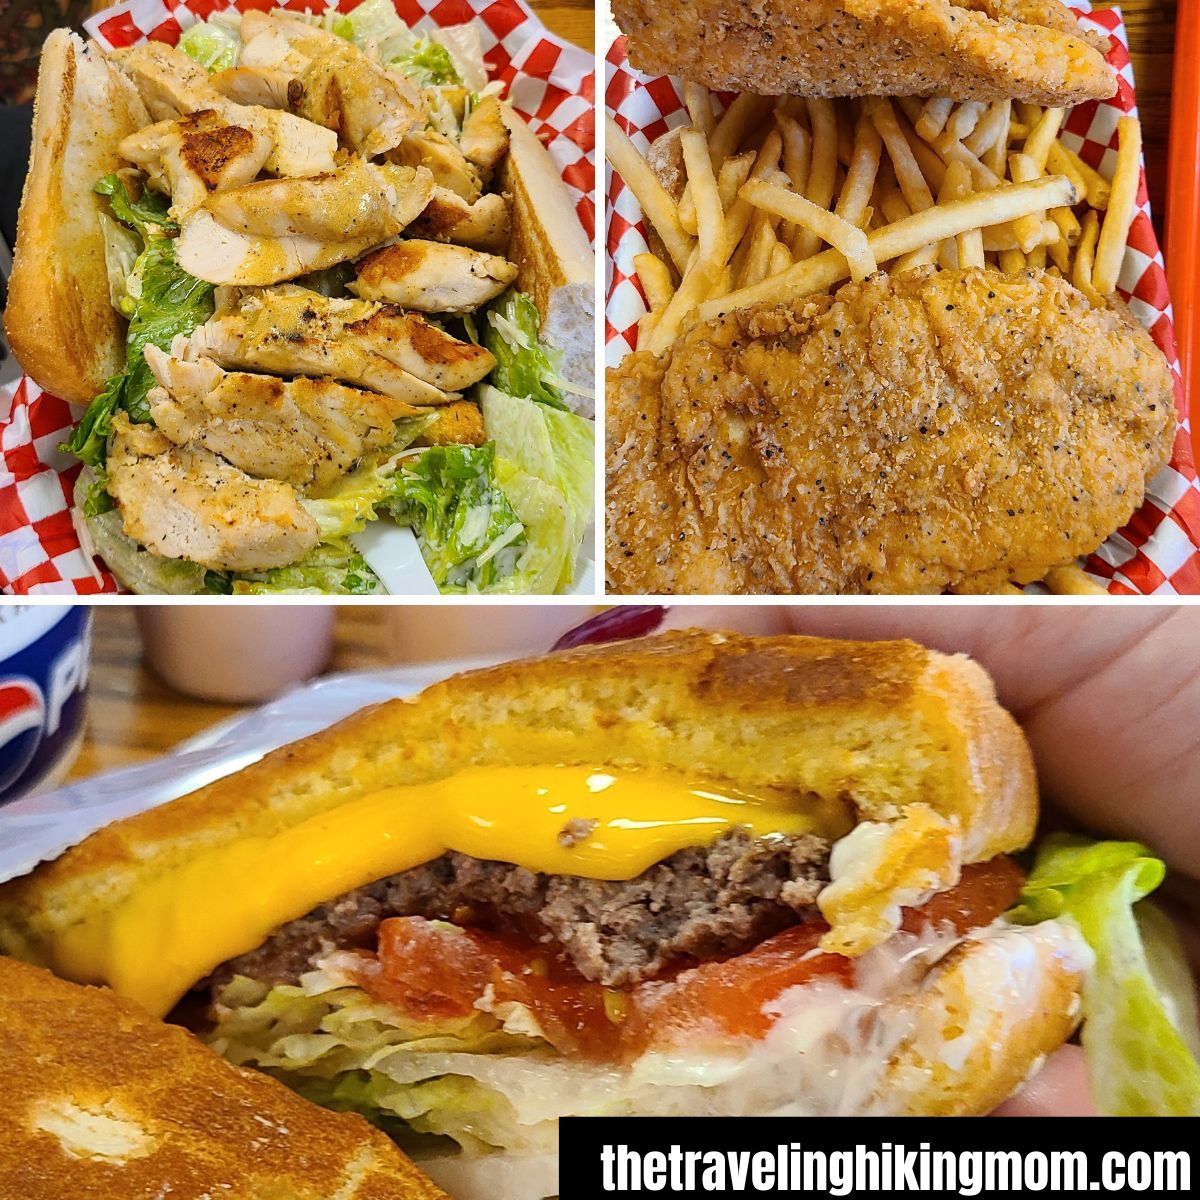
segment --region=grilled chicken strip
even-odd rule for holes
[[[179,358],[211,357],[224,367],[246,368],[287,375],[324,375],[420,405],[442,405],[456,398],[454,393],[481,380],[494,366],[494,356],[485,348],[457,339],[415,313],[365,300],[329,298],[294,284],[264,289],[219,289],[216,316],[186,339],[187,351],[171,350]]]
[[[508,243],[510,226],[508,204],[504,196],[498,193],[487,193],[470,205],[450,189],[435,186],[429,204],[411,226],[410,233],[414,236],[463,245],[495,253],[503,253]]]
[[[235,103],[216,89],[205,70],[181,52],[159,42],[152,41],[112,52],[112,58],[137,87],[149,111],[157,122],[208,109],[218,111],[230,124],[238,125],[270,140],[272,146],[264,167],[271,174],[288,177],[305,177],[334,169],[337,134],[291,113],[263,107]]]
[[[336,132],[342,144],[370,159],[394,149],[422,118],[420,90],[411,80],[385,71],[350,43],[338,39],[339,45],[314,57],[295,79],[289,90],[290,106],[296,114]]]
[[[251,571],[283,566],[302,558],[318,544],[319,532],[315,519],[303,508],[293,487],[277,481],[253,478],[201,446],[175,446],[160,430],[130,423],[125,413],[115,414],[107,461],[108,489],[122,515],[124,532],[152,552],[165,557],[186,559],[213,570]]]
[[[479,172],[450,139],[433,129],[423,129],[408,134],[389,155],[390,160],[398,164],[425,167],[430,171],[437,186],[455,194],[468,206],[478,200],[482,192],[482,184]]]
[[[177,247],[178,262],[194,276],[216,284],[268,285],[353,259],[401,232],[424,207],[432,189],[429,174],[418,169],[371,165],[356,159],[335,171],[306,179],[263,181],[213,195],[184,221]]]
[[[371,253],[356,265],[357,279],[348,288],[363,299],[378,300],[423,312],[467,313],[498,296],[517,277],[518,267],[500,257],[459,246],[427,241],[406,240]]]
[[[488,96],[481,100],[466,117],[462,125],[459,146],[465,158],[488,177],[508,150],[509,136],[501,117],[500,100],[494,96]]]
[[[198,446],[219,455],[251,476],[282,481],[303,490],[326,488],[351,469],[364,455],[389,448],[395,441],[395,421],[421,414],[422,410],[391,397],[348,387],[326,379],[297,378],[289,383],[273,376],[223,371],[212,359],[185,362],[151,346],[147,348],[147,361],[160,385],[147,396],[155,423],[163,435],[178,446]]]
[[[120,154],[146,171],[153,185],[164,188],[172,197],[171,214],[178,220],[199,206],[211,193],[244,185],[254,180],[262,169],[271,149],[268,139],[243,127],[230,125],[215,110],[202,110],[176,120],[160,122],[125,138],[119,146]]]
[[[215,73],[210,78],[210,82],[222,95],[238,104],[258,106],[270,109],[289,109],[289,85],[292,80],[291,74],[286,71],[267,68],[240,66]]]

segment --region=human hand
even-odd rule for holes
[[[888,606],[676,606],[668,612],[664,627],[708,627],[762,634],[790,632],[870,640],[907,637],[945,652],[967,652],[992,673],[1000,699],[1022,724],[1033,748],[1044,802],[1070,825],[1098,835],[1142,841],[1168,862],[1174,876],[1161,904],[1173,914],[1194,963],[1200,962],[1200,732],[1200,610],[1176,606]],[[1037,1078],[997,1112],[1004,1115],[1084,1115],[1092,1112],[1081,1051],[1070,1045],[1053,1055]]]

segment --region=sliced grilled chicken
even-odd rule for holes
[[[292,110],[299,115],[336,132],[342,144],[369,159],[393,150],[423,117],[419,88],[406,77],[386,72],[353,45],[338,39],[340,45],[316,55],[294,80],[289,93]]]
[[[297,378],[289,382],[273,376],[224,371],[210,359],[187,362],[149,346],[146,358],[160,386],[151,390],[148,398],[155,425],[176,446],[199,446],[222,457],[251,476],[282,481],[302,490],[326,488],[348,471],[367,453],[387,449],[395,442],[395,422],[425,411],[394,398],[353,388],[325,379]]]
[[[337,35],[283,11],[250,10],[243,15],[240,27],[243,44],[240,62],[247,65],[275,66],[285,70],[300,66],[316,55],[347,43]]]
[[[432,129],[424,129],[409,133],[389,155],[391,161],[408,166],[424,166],[430,171],[437,186],[459,197],[464,205],[471,205],[481,196],[482,185],[479,173],[454,143],[442,134]]]
[[[432,185],[427,173],[386,164],[377,166],[355,157],[336,169],[310,178],[266,180],[213,196],[207,207],[217,221],[236,232],[269,237],[308,235],[326,240],[374,238],[378,243],[398,233],[426,208]]]
[[[160,121],[212,108],[230,123],[246,128],[272,141],[265,169],[276,176],[305,177],[335,168],[336,133],[287,111],[235,103],[218,91],[205,71],[183,53],[160,42],[151,41],[111,53],[118,66],[134,82],[154,119]]]
[[[261,67],[240,66],[215,73],[210,78],[211,83],[222,95],[238,104],[285,110],[289,108],[288,86],[293,76],[287,71]]]
[[[500,257],[460,246],[420,240],[405,240],[375,251],[356,265],[357,280],[348,287],[358,296],[425,312],[469,313],[499,295],[516,277],[519,268]]]
[[[442,445],[463,444],[475,446],[485,445],[487,438],[482,413],[477,403],[462,400],[438,409],[431,423],[424,430],[419,442],[430,445]]]
[[[456,392],[482,379],[495,363],[488,350],[452,336],[415,313],[365,300],[332,299],[295,285],[282,285],[264,289],[219,289],[216,316],[184,340],[187,349],[171,348],[176,357],[208,356],[224,367],[258,369],[286,375],[324,375],[390,395],[417,405],[441,405],[457,398]]]
[[[125,533],[154,553],[171,558],[183,558],[214,570],[260,570],[286,565],[303,557],[319,543],[319,532],[315,519],[302,507],[295,489],[279,481],[253,478],[202,446],[175,446],[163,433],[148,426],[131,424],[124,413],[115,414],[107,461],[108,489],[122,515]]]
[[[488,96],[481,100],[466,117],[462,125],[459,145],[464,157],[488,177],[508,150],[509,136],[501,118],[500,100],[494,96]]]
[[[244,185],[254,180],[262,169],[271,149],[268,139],[243,127],[228,124],[215,110],[207,109],[171,121],[161,122],[125,139],[119,147],[121,154],[147,171],[152,183],[165,188],[172,198],[171,214],[179,220],[199,205],[213,192]]]
[[[197,277],[217,284],[268,285],[354,259],[400,232],[423,208],[432,188],[429,175],[419,169],[372,165],[354,160],[337,170],[311,178],[264,181],[212,195],[184,221],[176,252],[181,266]]]
[[[508,244],[510,223],[508,204],[504,196],[498,193],[487,193],[469,205],[457,194],[445,188],[435,187],[427,207],[411,225],[410,231],[413,236],[454,243],[502,254]]]

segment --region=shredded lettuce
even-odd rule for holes
[[[339,540],[324,542],[296,563],[262,572],[237,574],[230,578],[230,592],[235,595],[306,594],[360,595],[377,594],[381,589],[379,579],[358,552],[347,542]]]
[[[525,531],[509,499],[496,480],[495,446],[489,443],[479,448],[463,445],[434,446],[402,464],[393,478],[392,493],[385,506],[398,522],[412,526],[427,566],[441,591],[488,591],[511,576],[526,542]]]
[[[564,382],[558,370],[561,353],[543,345],[539,342],[540,316],[531,297],[510,288],[484,311],[481,330],[472,316],[465,323],[471,339],[486,347],[497,359],[489,380],[496,388],[513,396],[532,400],[559,409],[567,408],[562,395]]]
[[[416,42],[409,51],[388,63],[389,68],[400,71],[414,79],[420,86],[454,85],[461,84],[462,80],[446,47],[428,38],[423,38]]]
[[[1138,920],[1137,906],[1162,883],[1167,868],[1146,847],[1130,842],[1095,842],[1079,837],[1055,834],[1041,842],[1017,906],[1008,918],[1024,925],[1063,916],[1074,920],[1096,956],[1095,966],[1084,983],[1082,1043],[1086,1054],[1093,1103],[1105,1116],[1200,1115],[1200,1067],[1181,1022],[1194,1019],[1195,1001],[1190,993],[1191,975],[1182,964],[1178,943],[1164,933],[1160,920]],[[1178,991],[1174,997],[1162,989],[1167,980]]]
[[[243,43],[237,26],[227,18],[223,19],[221,13],[208,20],[198,22],[185,29],[178,42],[178,48],[211,73],[236,67]]]

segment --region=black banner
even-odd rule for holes
[[[908,1194],[920,1200],[1002,1196],[1103,1196],[1109,1194],[1187,1194],[1191,1192],[1193,1148],[1200,1144],[1200,1119],[1098,1119],[693,1118],[574,1118],[561,1121],[560,1200],[624,1197],[780,1196],[847,1197]]]

